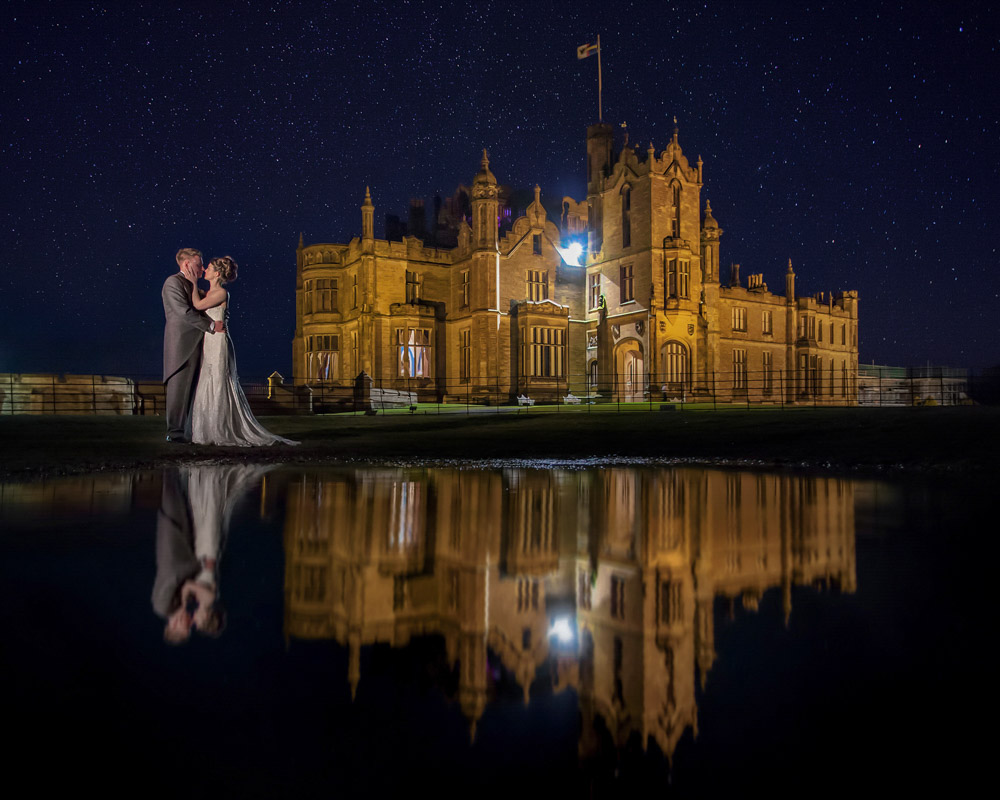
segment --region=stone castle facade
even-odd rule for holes
[[[772,293],[759,273],[742,280],[736,264],[722,281],[719,226],[707,201],[702,214],[703,161],[692,165],[682,151],[677,130],[664,150],[641,150],[625,142],[616,151],[612,126],[598,123],[587,128],[587,199],[563,198],[559,219],[549,218],[536,185],[533,201],[514,219],[484,151],[479,171],[463,198],[469,214],[454,213],[463,203],[449,202],[448,213],[438,215],[432,236],[403,235],[398,242],[374,238],[374,207],[368,190],[361,208],[362,235],[345,244],[298,244],[295,329],[292,374],[297,384],[350,387],[363,370],[382,388],[415,391],[421,400],[510,400],[522,394],[543,401],[571,395],[624,401],[679,397],[781,403],[857,403],[857,291],[798,296],[795,273],[789,260],[783,296]],[[577,265],[572,245],[583,251]]]

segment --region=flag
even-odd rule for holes
[[[594,53],[599,51],[599,46],[596,44],[590,44],[588,43],[577,47],[577,55],[578,59],[583,59]]]

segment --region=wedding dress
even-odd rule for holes
[[[270,433],[256,419],[252,413],[238,379],[234,349],[228,331],[228,294],[226,302],[206,311],[213,320],[226,320],[226,331],[222,333],[206,333],[204,337],[201,368],[192,409],[192,442],[200,444],[250,446],[260,446],[280,443],[293,445],[298,443]]]

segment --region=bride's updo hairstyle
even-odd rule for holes
[[[237,279],[238,265],[232,257],[228,256],[213,258],[209,263],[218,273],[222,284],[231,283]]]

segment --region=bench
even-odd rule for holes
[[[532,399],[524,395],[517,396],[517,402],[519,406],[533,406],[535,403],[534,399]]]

